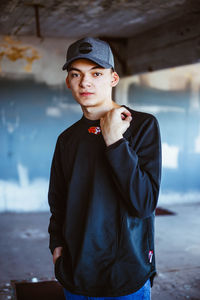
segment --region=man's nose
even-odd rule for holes
[[[91,81],[89,77],[89,76],[84,75],[81,79],[80,84],[81,87],[84,87],[91,86]]]

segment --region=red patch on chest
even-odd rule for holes
[[[101,128],[98,126],[94,127],[96,126],[91,126],[93,127],[88,128],[88,132],[91,133],[96,134],[97,135],[101,133]]]

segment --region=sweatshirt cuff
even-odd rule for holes
[[[126,142],[126,139],[124,138],[122,138],[120,139],[114,143],[106,147],[106,152],[112,149],[114,149],[124,142]]]
[[[61,242],[57,241],[52,241],[54,242],[51,241],[49,245],[49,248],[53,256],[53,253],[55,249],[55,248],[59,247],[63,247],[65,245]]]

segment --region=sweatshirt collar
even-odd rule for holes
[[[83,115],[81,119],[82,122],[88,126],[100,126],[100,119],[95,120],[91,120],[85,117],[83,113]],[[127,140],[131,135],[132,133],[131,127],[131,123],[130,126],[123,135]],[[123,105],[122,106],[124,107],[128,109],[130,109],[127,106]]]
[[[91,120],[85,117],[83,113],[82,119],[81,117],[81,121],[87,125],[92,126],[96,126],[94,125],[99,126],[100,124],[100,120],[99,119],[95,120]]]

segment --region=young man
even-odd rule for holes
[[[112,88],[116,86],[119,80],[119,76],[114,70],[114,64],[112,52],[108,44],[103,41],[92,38],[86,38],[76,42],[69,47],[65,64],[63,70],[67,69],[68,73],[66,83],[74,98],[82,108],[83,114],[82,118],[62,133],[58,138],[52,163],[49,190],[49,202],[51,213],[49,228],[50,238],[50,247],[55,265],[55,276],[63,286],[66,298],[74,300],[76,298],[87,299],[93,297],[110,297],[138,299],[150,299],[150,281],[152,285],[155,272],[154,233],[154,214],[159,193],[161,166],[161,151],[159,130],[157,121],[152,115],[134,111],[126,107],[116,104],[112,99]]]

